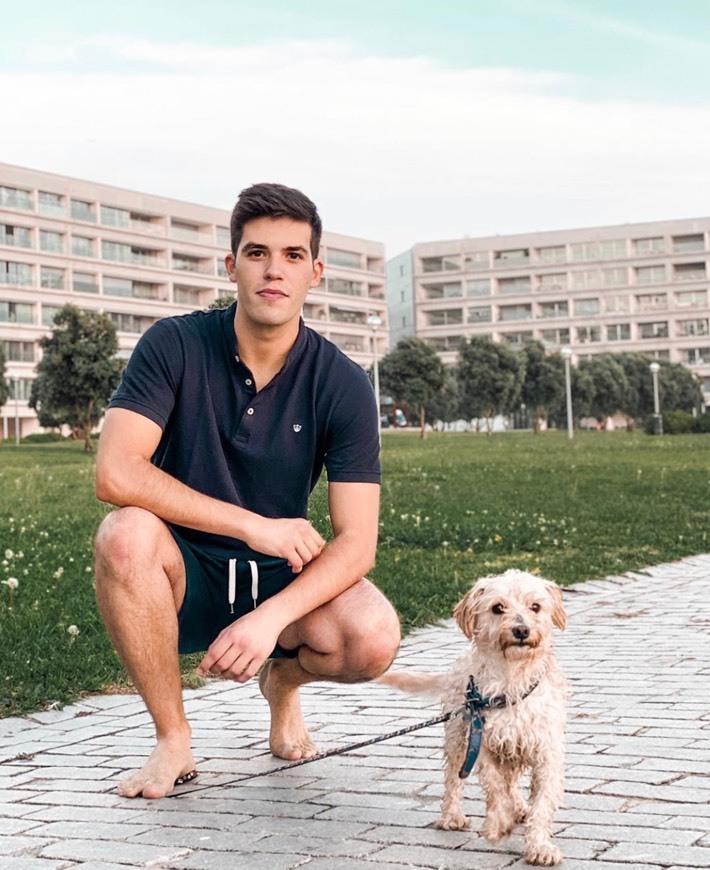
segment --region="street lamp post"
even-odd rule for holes
[[[574,438],[573,414],[571,388],[571,364],[572,350],[568,345],[561,348],[560,352],[565,364],[565,378],[566,400],[567,421],[568,439]]]
[[[379,371],[376,338],[378,329],[382,324],[382,320],[377,314],[372,314],[367,317],[367,323],[372,331],[373,372],[375,398],[377,407],[377,419],[378,437],[381,443],[381,422],[380,399]]]
[[[653,421],[653,435],[663,435],[663,421],[660,412],[660,405],[658,379],[658,375],[660,368],[660,364],[654,360],[649,366],[652,375],[653,383],[654,412]]]
[[[14,377],[13,380],[15,415],[15,436],[16,446],[20,446],[19,412],[19,387],[20,381],[18,377]]]

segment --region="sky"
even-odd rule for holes
[[[275,181],[303,189],[317,204],[327,230],[385,242],[388,258],[423,241],[701,216],[710,214],[710,0],[283,0],[23,0],[0,0],[0,94],[0,161],[226,209],[232,208],[240,189],[259,181]]]

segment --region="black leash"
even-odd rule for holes
[[[313,756],[296,760],[280,766],[256,773],[221,782],[195,786],[191,786],[189,790],[178,792],[171,792],[167,797],[178,798],[211,788],[229,786],[292,769],[330,757],[336,756],[372,745],[447,721],[463,712],[469,707],[467,703],[460,707],[432,719],[363,741],[319,753]]]

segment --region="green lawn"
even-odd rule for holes
[[[581,433],[570,443],[563,433],[513,433],[497,435],[435,434],[422,443],[415,433],[384,433],[381,531],[377,565],[371,576],[395,603],[406,629],[445,617],[475,578],[511,567],[533,570],[564,584],[626,571],[710,550],[710,435],[653,438],[639,433]],[[0,584],[0,716],[20,714],[110,686],[125,685],[124,673],[107,639],[94,602],[91,548],[93,533],[108,509],[93,498],[93,457],[74,442],[49,446],[0,444],[0,581],[17,580],[17,589]],[[322,532],[327,531],[325,489],[321,482],[312,499],[312,517]]]

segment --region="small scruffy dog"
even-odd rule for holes
[[[404,672],[388,672],[378,681],[407,692],[440,695],[444,712],[457,711],[470,699],[474,699],[464,715],[455,715],[445,723],[445,765],[444,796],[437,828],[461,831],[469,826],[461,807],[464,780],[474,762],[486,799],[486,816],[482,829],[483,836],[494,843],[510,835],[517,823],[525,826],[524,858],[530,864],[548,866],[558,864],[563,857],[552,841],[551,827],[554,813],[561,803],[564,787],[564,733],[567,689],[564,677],[554,657],[552,645],[553,625],[563,631],[566,621],[561,589],[552,582],[518,570],[508,570],[504,574],[480,579],[454,609],[454,618],[472,644],[447,674],[408,674]],[[529,802],[523,800],[519,778],[528,769],[531,774]],[[476,743],[481,747],[476,759]]]

